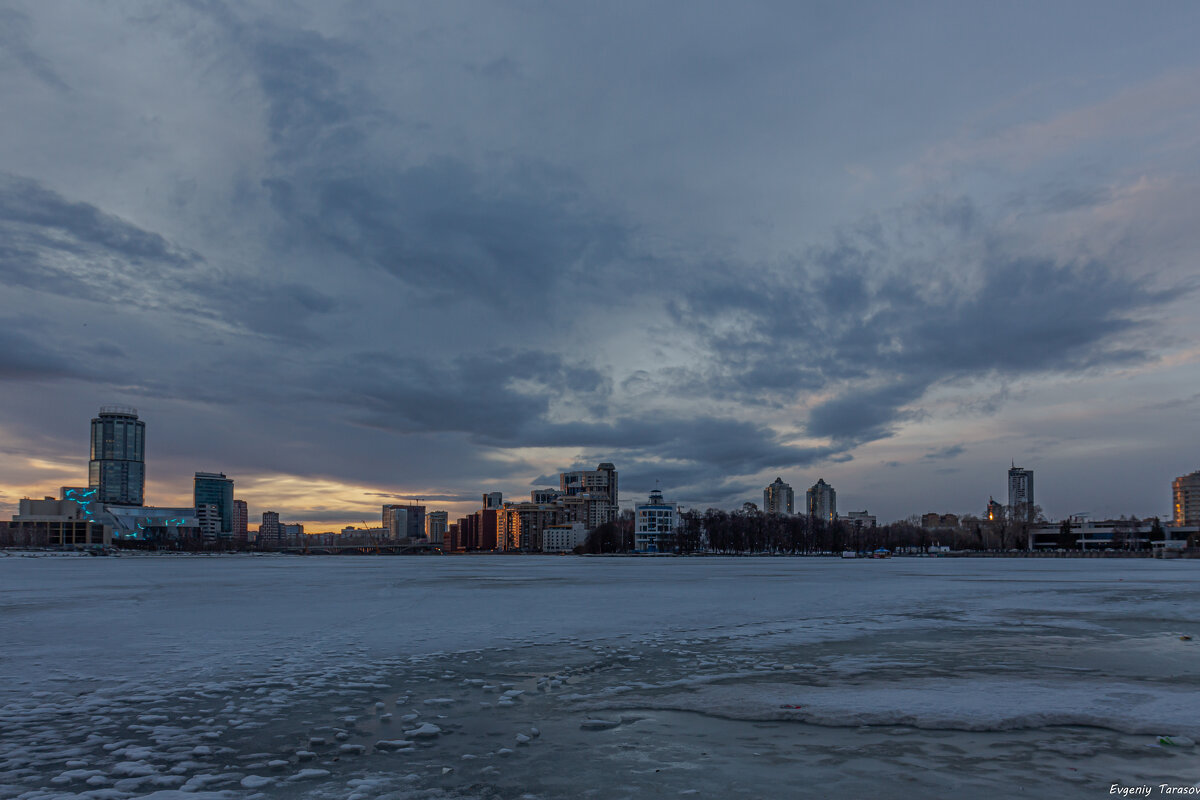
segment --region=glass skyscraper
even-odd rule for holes
[[[1008,473],[1009,505],[1010,514],[1032,518],[1035,501],[1034,496],[1034,474],[1032,470],[1015,467],[1015,462],[1011,462],[1011,467]]]
[[[194,502],[197,507],[207,504],[217,505],[220,521],[220,534],[225,535],[232,535],[234,528],[233,524],[234,506],[233,493],[234,481],[226,477],[224,473],[218,473],[196,472],[194,478]]]
[[[89,470],[89,488],[97,492],[94,502],[100,504],[144,506],[144,439],[145,423],[139,420],[136,408],[107,406],[101,408],[98,417],[92,419]]]

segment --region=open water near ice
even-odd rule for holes
[[[340,558],[182,557],[0,558],[0,798],[391,798],[930,797],[1107,797],[1112,784],[1192,786],[1200,781],[1200,747],[1158,745],[1158,735],[1200,738],[1200,563],[1143,561],[904,559],[870,563],[817,559]]]

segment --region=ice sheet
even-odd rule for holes
[[[434,790],[461,796],[558,797],[768,794],[798,779],[843,795],[951,797],[1005,791],[1018,781],[1024,796],[1093,796],[1114,781],[1199,781],[1197,749],[1158,746],[1159,733],[1200,737],[1200,644],[1182,636],[1197,634],[1199,565],[1188,561],[899,559],[868,562],[797,558],[758,559],[235,557],[173,557],[0,559],[0,797],[188,797],[407,797]]]

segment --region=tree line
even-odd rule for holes
[[[1035,505],[1007,508],[993,520],[969,515],[963,516],[956,527],[926,528],[919,524],[919,517],[872,527],[861,527],[841,518],[831,521],[804,515],[767,514],[748,503],[743,509],[732,511],[715,508],[683,511],[679,516],[669,550],[678,553],[711,552],[721,554],[773,554],[806,555],[849,551],[865,553],[881,549],[892,551],[927,552],[934,546],[948,547],[953,550],[1002,551],[1028,548],[1031,527],[1045,523],[1041,508]],[[631,552],[634,548],[633,513],[626,511],[618,520],[598,526],[576,552],[588,554]],[[1064,549],[1075,549],[1076,533],[1061,534],[1059,544]],[[1136,528],[1136,521],[1130,521],[1130,530]]]

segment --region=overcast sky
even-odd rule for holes
[[[779,475],[800,493],[822,476],[837,489],[839,511],[868,509],[885,521],[927,511],[982,513],[990,494],[1005,502],[1009,460],[1036,471],[1036,498],[1048,515],[1168,514],[1171,479],[1200,467],[1197,286],[1200,245],[1200,3],[680,3],[73,2],[0,2],[0,509],[86,481],[88,422],[102,404],[132,404],[147,424],[147,503],[189,504],[193,471],[225,471],[256,518],[267,508],[317,529],[378,519],[379,505],[394,496],[466,513],[485,490],[525,496],[564,469],[614,461],[627,505],[655,487],[689,506],[738,506]]]

